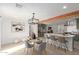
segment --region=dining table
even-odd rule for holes
[[[42,41],[41,39],[32,39],[27,41],[30,43],[28,44],[32,45],[34,50],[38,50],[39,45],[43,42]]]

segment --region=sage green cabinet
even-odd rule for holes
[[[79,31],[79,18],[77,18],[76,21],[77,30]],[[79,34],[75,35],[74,39],[75,41],[79,41]]]

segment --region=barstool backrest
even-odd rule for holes
[[[46,38],[49,39],[50,39],[50,36],[46,35]]]
[[[46,46],[46,42],[42,42],[39,47],[40,52],[41,51],[45,50]]]
[[[30,42],[26,41],[25,42],[25,47],[28,48],[32,48],[32,45],[28,43]]]

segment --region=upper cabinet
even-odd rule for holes
[[[77,19],[72,19],[68,21],[67,21],[64,26],[65,26],[66,32],[77,32],[76,20]]]

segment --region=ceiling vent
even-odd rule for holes
[[[16,7],[21,8],[23,7],[21,4],[17,3],[16,2]]]

